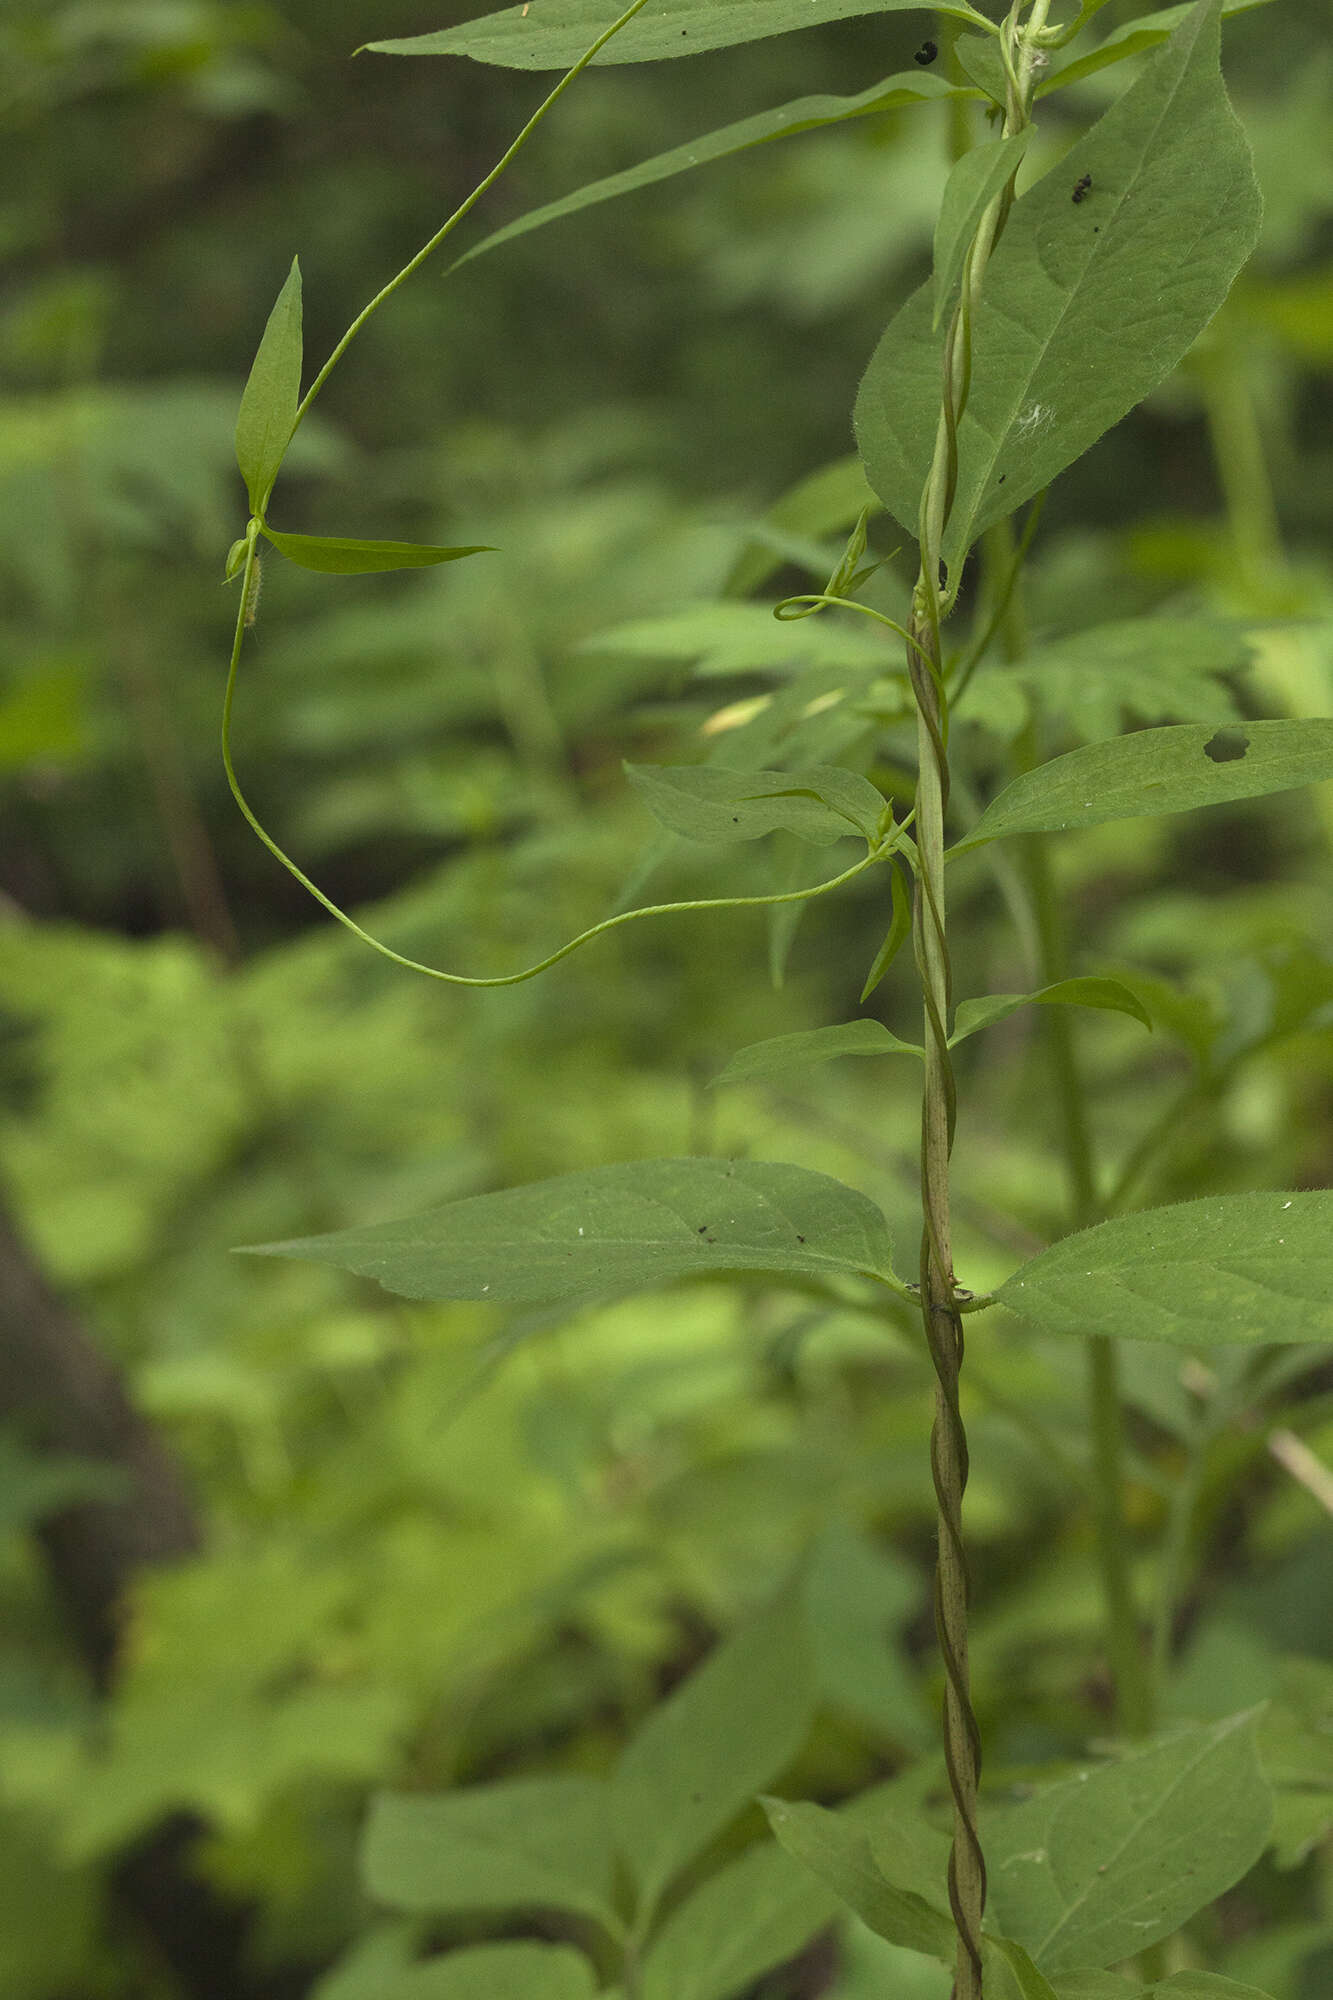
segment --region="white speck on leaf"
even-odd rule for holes
[[[1291,1200],[1287,1200],[1283,1205],[1284,1210],[1289,1209],[1293,1204]]]

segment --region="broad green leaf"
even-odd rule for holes
[[[1059,2000],[1146,2000],[1140,1985],[1112,1972],[1098,1969],[1077,1969],[1061,1972],[1056,1979],[1055,1988]]]
[[[1294,788],[1333,777],[1333,718],[1247,722],[1213,729],[1209,725],[1187,724],[1145,730],[1071,751],[1019,777],[1001,791],[967,835],[951,851],[954,855],[1014,833],[1062,830],[1151,814],[1173,813]]]
[[[1062,162],[1016,201],[986,271],[974,333],[971,394],[959,428],[959,479],[942,553],[952,573],[981,532],[1042,489],[1169,374],[1218,309],[1256,238],[1261,207],[1246,142],[1227,99],[1219,71],[1218,0],[1198,0],[1170,40]],[[916,533],[921,494],[934,452],[939,403],[940,342],[931,328],[935,286],[928,281],[897,314],[872,357],[857,400],[855,430],[871,484],[904,528]],[[1086,198],[1076,203],[1071,196],[1085,173],[1092,177]]]
[[[619,32],[594,60],[602,65],[683,57],[862,15],[909,8],[920,0],[650,0],[643,12]],[[482,62],[523,69],[562,69],[574,64],[625,7],[609,0],[532,0],[451,28],[410,37],[369,43],[371,51],[400,55],[465,55]],[[986,20],[962,0],[948,0],[939,11],[978,23]]]
[[[994,1921],[1052,1977],[1063,1967],[1110,1966],[1168,1936],[1240,1879],[1260,1856],[1267,1841],[1272,1801],[1258,1761],[1251,1713],[1179,1733],[1159,1745],[1052,1786],[1020,1804],[990,1810],[983,1822]]]
[[[1113,1219],[1063,1239],[1024,1265],[998,1288],[996,1298],[1044,1332],[1079,1336],[1101,1334],[1187,1345],[1333,1340],[1333,1191],[1222,1195]]]
[[[944,188],[934,234],[934,306],[931,328],[937,331],[952,306],[967,254],[983,214],[1016,170],[1026,150],[1032,128],[1028,126],[1006,138],[988,140],[972,147],[955,162]]]
[[[868,1019],[770,1038],[739,1050],[711,1081],[711,1087],[767,1080],[814,1067],[840,1056],[907,1053],[923,1058],[921,1047],[900,1040],[878,1021]]]
[[[253,1248],[257,1253],[307,1259],[374,1278],[388,1290],[408,1297],[487,1299],[495,1303],[553,1301],[640,1290],[718,1272],[765,1271],[799,1275],[862,1274],[884,1276],[891,1272],[891,1248],[883,1215],[865,1196],[829,1177],[786,1164],[685,1158],[607,1166],[459,1201],[414,1218]]]
[[[267,322],[242,396],[235,427],[235,450],[238,467],[245,482],[252,514],[262,511],[292,435],[299,403],[302,358],[302,295],[299,262],[295,257]]]
[[[672,1911],[653,1940],[642,1966],[641,2000],[726,2000],[751,1988],[763,1974],[799,1952],[838,1913],[839,1901],[774,1843],[764,1841],[712,1875]]]
[[[583,1953],[570,1946],[522,1941],[476,1945],[437,1956],[411,1968],[382,1990],[379,2000],[596,2000],[598,1985],[592,1965]]]
[[[1013,1940],[992,1935],[985,1940],[983,1949],[986,1962],[993,1966],[998,1963],[1006,1969],[1021,2000],[1063,2000],[1036,1966],[1025,1950]]]
[[[952,1920],[914,1891],[899,1889],[886,1880],[874,1858],[866,1833],[848,1818],[812,1804],[799,1804],[771,1798],[762,1801],[775,1835],[787,1851],[829,1887],[872,1930],[891,1943],[949,1962],[954,1957],[955,1935]]]
[[[1097,47],[1075,55],[1059,69],[1054,69],[1038,84],[1035,95],[1038,99],[1103,68],[1161,44],[1189,13],[1190,0],[1141,16],[1114,31]],[[1222,17],[1226,19],[1264,4],[1269,0],[1223,0]]]
[[[355,1940],[310,1990],[309,2000],[386,2000],[395,1979],[414,1963],[422,1942],[423,1925],[417,1921],[395,1920],[377,1922]]]
[[[1219,1974],[1202,1971],[1180,1971],[1154,1985],[1143,2000],[1272,2000],[1272,1996],[1247,1983],[1239,1983]]]
[[[912,920],[912,891],[902,867],[894,860],[890,865],[892,912],[889,928],[872,964],[859,998],[862,1005],[882,981],[911,932]]]
[[[671,767],[625,765],[627,776],[655,818],[674,832],[699,841],[714,842],[751,840],[781,829],[824,847],[852,834],[873,841],[886,823],[887,802],[866,777],[835,766],[816,766],[788,771],[743,771],[710,765]]]
[[[990,995],[961,1002],[956,1011],[955,1026],[949,1045],[953,1046],[1029,1004],[1079,1005],[1129,1014],[1151,1031],[1152,1020],[1138,998],[1116,979],[1096,977],[1077,977],[1060,981],[1027,995]]]
[[[941,75],[919,71],[891,76],[853,96],[811,95],[748,117],[603,178],[521,216],[476,244],[454,262],[453,270],[518,237],[577,212],[767,142],[918,103],[977,94]]]
[[[615,1833],[638,1888],[641,1908],[654,1906],[675,1875],[793,1760],[805,1739],[814,1709],[814,1680],[803,1620],[787,1593],[732,1635],[691,1676],[651,1713],[623,1752],[612,1783]]]
[[[430,566],[483,552],[493,552],[488,545],[446,547],[389,541],[372,541],[282,533],[265,526],[264,535],[281,554],[296,565],[318,572],[347,575],[375,573]]]
[[[510,1781],[434,1795],[380,1793],[374,1800],[362,1847],[361,1870],[368,1892],[379,1902],[397,1910],[430,1915],[539,1909],[574,1911],[597,1920],[614,1934],[621,1928],[615,1909],[609,1792],[603,1780],[578,1775]]]

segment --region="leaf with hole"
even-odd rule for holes
[[[236,460],[246,486],[252,513],[261,512],[281,465],[294,428],[299,401],[302,360],[302,292],[299,262],[295,257],[265,327],[242,396],[235,427]]]
[[[282,533],[265,525],[264,536],[285,557],[300,567],[324,573],[347,575],[368,574],[431,566],[483,552],[495,552],[487,545],[448,547],[389,541],[376,541]]]
[[[1151,1748],[1077,1775],[1019,1803],[990,1809],[983,1822],[994,1923],[1024,1946],[1039,1968],[1053,1977],[1063,1968],[1111,1966],[1166,1937],[1237,1882],[1259,1858],[1267,1842],[1272,1806],[1254,1740],[1254,1711],[1210,1725],[1188,1729]]]
[[[613,37],[594,62],[609,65],[677,58],[869,14],[911,8],[920,0],[651,0],[644,12]],[[530,0],[456,26],[410,37],[368,43],[369,50],[396,55],[463,55],[482,62],[523,69],[566,69],[579,60],[593,41],[618,18],[613,0]],[[939,11],[986,26],[985,18],[963,0],[946,0]]]
[[[951,1047],[1027,1005],[1078,1005],[1130,1015],[1151,1031],[1152,1021],[1141,1001],[1118,980],[1098,977],[1077,977],[1060,981],[1027,995],[989,995],[961,1002],[956,1011],[954,1031],[949,1040]]]
[[[891,1275],[891,1247],[884,1215],[867,1197],[827,1176],[782,1163],[683,1158],[605,1166],[455,1202],[413,1218],[251,1248],[253,1253],[314,1261],[373,1278],[391,1292],[417,1298],[488,1300],[496,1304],[586,1299],[653,1288],[687,1277],[759,1271],[796,1276]]]
[[[924,1051],[917,1045],[900,1040],[878,1021],[868,1019],[770,1038],[739,1050],[711,1081],[711,1087],[772,1080],[797,1072],[805,1071],[841,1056],[907,1054],[923,1057]]]
[[[1218,310],[1256,238],[1261,207],[1247,144],[1227,99],[1219,70],[1218,0],[1200,0],[1121,97],[1053,170],[1016,200],[987,267],[973,332],[971,391],[958,431],[958,477],[942,552],[951,574],[983,531],[1039,492],[1169,374]],[[940,345],[932,327],[934,284],[928,281],[896,315],[870,360],[856,403],[856,434],[871,485],[901,524],[915,535],[922,493],[936,447]],[[1070,194],[1084,174],[1092,176],[1090,198],[1075,204]]]
[[[949,851],[953,856],[1014,833],[1063,830],[1152,814],[1171,813],[1275,793],[1333,777],[1333,719],[1249,721],[1232,727],[1189,724],[1142,730],[1066,753],[1013,780],[990,804],[968,834]]]
[[[1116,1218],[1068,1236],[1024,1265],[997,1289],[996,1299],[1044,1332],[1078,1336],[1101,1334],[1185,1345],[1333,1340],[1333,1191],[1223,1195]]]
[[[674,832],[702,842],[748,841],[782,829],[822,847],[854,834],[873,842],[887,822],[888,803],[866,777],[834,766],[815,766],[789,771],[743,771],[711,765],[671,767],[626,765],[626,775],[654,817]]]

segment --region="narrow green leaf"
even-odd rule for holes
[[[509,241],[578,212],[768,142],[914,104],[978,94],[941,75],[920,71],[891,76],[853,96],[810,95],[743,119],[584,186],[515,219],[466,251],[451,268],[457,268]]]
[[[905,872],[896,860],[890,863],[892,906],[890,926],[872,964],[859,998],[862,1005],[882,981],[911,932],[912,918],[912,892]]]
[[[596,2000],[598,1986],[592,1965],[583,1953],[570,1946],[520,1941],[471,1946],[439,1955],[413,1966],[381,1990],[378,2000]]]
[[[299,261],[295,258],[268,319],[241,400],[235,427],[235,449],[238,467],[245,482],[252,514],[262,511],[291,438],[299,403],[302,360],[302,297]]]
[[[495,1303],[551,1301],[625,1293],[719,1272],[768,1271],[796,1275],[891,1274],[891,1247],[883,1214],[867,1197],[831,1178],[787,1164],[686,1158],[607,1166],[459,1201],[415,1218],[253,1248],[256,1253],[307,1259],[373,1278],[390,1291],[409,1297],[487,1299]]]
[[[1076,54],[1059,69],[1054,69],[1038,84],[1035,95],[1038,99],[1115,63],[1160,45],[1188,14],[1191,0],[1138,17],[1114,31],[1097,47]],[[1223,0],[1222,17],[1226,19],[1265,4],[1269,0]]]
[[[1271,1817],[1271,1797],[1259,1763],[1251,1713],[1183,1731],[1158,1745],[1048,1788],[1028,1800],[987,1813],[983,1826],[994,1919],[1053,1978],[1063,1968],[1112,1965],[1168,1936],[1240,1879],[1264,1851]]]
[[[689,604],[666,616],[630,621],[584,641],[582,650],[621,653],[630,657],[693,662],[694,674],[705,677],[803,672],[821,666],[882,672],[884,663],[883,639],[853,623],[819,619],[776,620],[767,604],[723,602]]]
[[[936,332],[951,308],[967,254],[984,211],[1015,172],[1027,148],[1032,128],[1026,127],[1010,136],[981,142],[962,155],[951,170],[943,192],[934,235],[934,307],[931,326]]]
[[[1154,1985],[1143,2000],[1273,2000],[1271,1995],[1247,1983],[1239,1983],[1219,1974],[1201,1971],[1180,1971]]]
[[[721,842],[752,840],[782,828],[822,847],[854,834],[874,841],[885,822],[888,803],[864,776],[833,766],[816,766],[790,771],[743,771],[710,765],[671,767],[625,765],[627,776],[655,818],[674,832],[698,841]]]
[[[1185,724],[1138,731],[1112,740],[1086,745],[1017,778],[992,801],[974,827],[950,852],[955,855],[1013,833],[1063,830],[1145,815],[1172,813],[1282,791],[1333,777],[1333,718],[1247,722],[1213,728],[1206,724]]]
[[[924,1051],[917,1045],[900,1040],[878,1021],[868,1019],[770,1038],[740,1049],[711,1081],[711,1087],[768,1080],[813,1067],[843,1055],[880,1055],[905,1053],[924,1058]]]
[[[866,1833],[846,1817],[817,1806],[770,1798],[761,1800],[775,1835],[787,1851],[829,1887],[868,1927],[889,1942],[928,1956],[948,1961],[954,1956],[955,1934],[951,1919],[914,1891],[898,1889],[886,1880],[875,1860]]]
[[[653,1709],[622,1755],[613,1780],[615,1832],[639,1890],[640,1916],[655,1905],[676,1874],[794,1759],[808,1732],[814,1706],[813,1672],[803,1621],[787,1593],[734,1633],[667,1700]]]
[[[1024,1265],[997,1290],[998,1300],[1045,1332],[1075,1335],[1105,1334],[1181,1345],[1333,1340],[1333,1191],[1222,1195],[1114,1219],[1067,1237]]]
[[[594,61],[600,64],[621,64],[686,56],[868,14],[908,9],[920,0],[651,0],[645,10],[614,37]],[[465,55],[482,62],[523,69],[564,69],[573,64],[616,17],[616,8],[605,0],[536,0],[536,4],[517,5],[451,28],[410,37],[368,43],[369,50],[397,55]],[[986,20],[963,0],[947,0],[939,11],[977,23]]]
[[[1079,1005],[1129,1014],[1151,1031],[1152,1020],[1140,1000],[1118,980],[1098,977],[1078,977],[1060,981],[1027,995],[991,995],[962,1002],[957,1009],[954,1029],[949,1045],[953,1046],[1029,1004]]]
[[[800,1951],[837,1913],[840,1906],[833,1893],[815,1880],[774,1843],[764,1841],[713,1874],[672,1911],[651,1944],[642,1966],[641,2000],[726,2000],[751,1988],[762,1975]]]
[[[430,566],[459,559],[477,553],[494,551],[487,545],[447,547],[390,541],[373,541],[283,533],[264,526],[264,535],[282,555],[300,567],[325,573],[346,575],[374,573]]]
[[[983,1951],[985,1959],[993,1964],[998,1960],[1008,1969],[1021,2000],[1065,2000],[1065,1996],[1058,1994],[1024,1949],[1012,1939],[991,1935],[984,1942]]]
[[[1218,0],[1198,0],[1169,41],[1066,158],[1015,203],[985,275],[975,327],[970,399],[959,428],[959,479],[942,553],[952,573],[981,532],[1041,490],[1170,373],[1217,310],[1256,239],[1261,205],[1246,142],[1227,99],[1219,71]],[[855,430],[871,484],[904,528],[916,532],[921,493],[933,457],[939,402],[939,342],[932,330],[934,286],[928,281],[896,315],[872,357],[857,400]],[[1091,177],[1085,199],[1072,199],[1085,174]]]
[[[362,1877],[369,1892],[379,1903],[411,1913],[442,1915],[469,1912],[508,1912],[517,1908],[575,1911],[594,1919],[615,1934],[620,1928],[615,1906],[609,1794],[605,1782],[586,1776],[522,1779],[435,1795],[381,1793],[373,1802],[361,1854]]]

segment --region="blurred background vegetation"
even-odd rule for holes
[[[478,9],[447,0],[9,0],[0,23],[0,1162],[9,1217],[0,1239],[0,1996],[13,2000],[337,1995],[328,1967],[374,1919],[355,1882],[355,1841],[368,1790],[603,1765],[639,1715],[814,1544],[830,1608],[825,1720],[792,1787],[829,1800],[931,1751],[929,1368],[913,1331],[774,1288],[702,1286],[567,1320],[406,1305],[324,1269],[231,1257],[231,1246],[367,1220],[597,1161],[695,1150],[794,1158],[860,1184],[913,1239],[914,1078],[839,1064],[799,1090],[707,1092],[706,1080],[742,1042],[850,1015],[887,918],[877,876],[794,931],[708,916],[622,930],[531,985],[481,996],[415,981],[338,932],[254,842],[225,793],[216,727],[233,601],[218,581],[244,506],[229,441],[239,389],[282,274],[300,251],[313,359],[489,166],[544,85],[459,61],[350,57],[359,42],[449,25]],[[758,764],[822,690],[821,758],[864,751],[888,791],[910,737],[857,632],[806,625],[809,652],[774,665],[739,599],[805,587],[840,546],[838,510],[772,509],[803,476],[845,459],[857,377],[890,311],[922,274],[948,154],[945,115],[924,107],[775,145],[519,240],[450,278],[428,269],[371,325],[303,431],[273,511],[282,528],[495,544],[502,553],[416,578],[326,580],[272,561],[240,699],[237,756],[259,812],[329,891],[398,947],[461,971],[511,970],[631,896],[764,889],[792,858],[658,847],[619,764],[717,754],[716,714],[770,693],[739,752]],[[1036,640],[1150,610],[1225,622],[1233,641],[1204,672],[1140,672],[1110,697],[1052,666],[1036,725],[1014,678],[979,678],[959,761],[982,795],[1022,757],[1140,721],[1329,712],[1333,658],[1333,138],[1329,25],[1317,0],[1286,0],[1227,25],[1228,71],[1267,195],[1260,254],[1189,364],[1054,489],[1035,548],[1027,614]],[[1117,971],[1146,997],[1159,1032],[1097,1015],[1077,1029],[1107,1181],[1167,1112],[1133,1198],[1333,1182],[1333,788],[1185,818],[1096,829],[1053,848],[1077,970]],[[1276,1694],[1289,1766],[1277,1854],[1214,1913],[1209,1961],[1288,2000],[1317,2000],[1333,1979],[1328,1847],[1333,1586],[1326,1465],[1333,1457],[1333,1375],[1305,1350],[1284,1351],[1259,1382],[1145,1347],[1128,1355],[1136,1580],[1149,1609],[1174,1536],[1169,1714],[1216,1714]],[[1089,1518],[1081,1355],[986,1321],[969,1366],[977,1692],[994,1773],[1059,1762],[1111,1726]],[[592,177],[807,90],[851,91],[910,65],[928,19],[893,13],[691,61],[591,73],[489,199],[469,239]],[[1027,1014],[967,1045],[958,1162],[962,1274],[980,1288],[1069,1222],[1041,1040]],[[1018,991],[1032,981],[1000,886],[979,867],[958,878],[959,992]],[[851,1935],[763,1992],[933,2000],[935,1969]],[[1112,69],[1050,103],[1043,165],[1125,82]],[[911,984],[895,972],[875,999],[901,1032]]]

